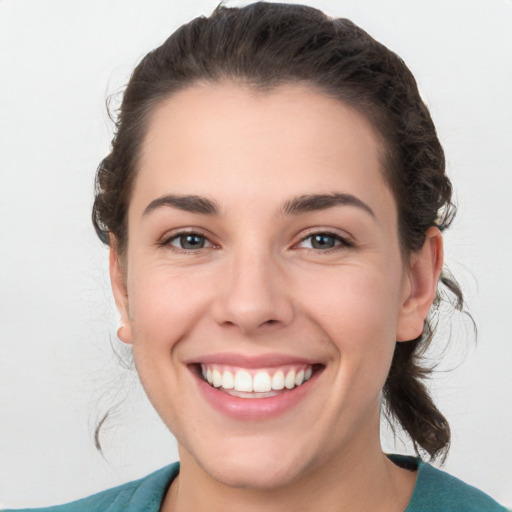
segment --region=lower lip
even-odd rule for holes
[[[283,414],[298,405],[306,396],[315,384],[321,372],[315,372],[308,381],[299,386],[272,397],[260,398],[244,398],[236,397],[215,388],[210,385],[197,376],[196,378],[200,391],[208,403],[215,409],[223,414],[236,419],[243,420],[260,420],[273,418]]]

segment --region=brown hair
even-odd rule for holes
[[[404,257],[421,248],[428,228],[438,226],[442,231],[450,225],[455,211],[451,201],[451,184],[445,173],[444,154],[427,108],[421,99],[413,75],[400,58],[347,19],[333,19],[316,9],[306,6],[258,2],[242,8],[217,7],[210,17],[200,17],[181,27],[160,46],[145,56],[135,69],[126,88],[118,117],[110,154],[103,160],[97,170],[95,199],[92,216],[97,235],[107,244],[112,233],[121,253],[127,244],[127,211],[141,147],[147,127],[149,115],[160,102],[177,91],[199,81],[216,82],[227,79],[261,89],[269,89],[285,83],[302,83],[311,85],[352,106],[367,117],[381,134],[386,150],[384,173],[397,203],[400,240]],[[432,371],[423,365],[422,356],[435,330],[427,319],[422,336],[405,343],[397,343],[390,371],[383,391],[385,410],[388,417],[397,419],[412,440],[417,452],[424,451],[432,458],[446,454],[451,439],[448,422],[435,406],[422,380]],[[440,279],[454,295],[456,308],[462,308],[462,293],[453,279],[444,276]],[[437,307],[441,296],[439,290],[433,308]]]

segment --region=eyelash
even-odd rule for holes
[[[320,249],[312,247],[308,247],[304,249],[318,253],[326,254],[345,249],[354,247],[356,245],[347,238],[333,232],[320,230],[311,232],[301,239],[299,243],[296,246],[301,244],[309,239],[313,240],[313,237],[321,237],[333,239],[335,244],[332,248]]]
[[[214,243],[209,240],[207,236],[199,232],[190,230],[192,231],[183,231],[176,233],[169,237],[165,238],[159,242],[158,241],[158,246],[163,247],[170,247],[176,252],[186,254],[195,254],[203,249],[208,248],[213,248],[217,247]],[[197,249],[186,249],[182,247],[173,246],[172,242],[179,241],[182,237],[195,237],[203,239],[205,243],[211,244],[206,247],[200,247]]]
[[[170,247],[176,252],[184,254],[196,254],[203,249],[210,248],[218,248],[218,246],[209,240],[207,236],[197,231],[181,231],[158,242],[158,246],[163,247]],[[347,238],[335,233],[328,231],[317,230],[309,233],[300,240],[294,247],[300,247],[300,245],[309,239],[313,240],[313,237],[320,237],[333,239],[335,246],[323,249],[312,247],[302,247],[306,250],[325,254],[353,247],[356,245]],[[200,247],[196,249],[188,249],[181,247],[174,246],[173,242],[178,241],[187,236],[201,238],[207,246]]]

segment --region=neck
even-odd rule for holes
[[[195,512],[199,510],[211,512],[282,512],[286,511],[347,512],[366,510],[392,512],[401,512],[405,510],[412,494],[417,473],[399,468],[382,453],[379,442],[376,446],[366,447],[355,456],[348,453],[334,457],[328,462],[291,482],[285,486],[261,489],[232,487],[217,480],[204,471],[188,453],[181,450],[180,454],[181,464],[180,474],[171,487],[163,504],[162,512]]]

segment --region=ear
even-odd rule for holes
[[[120,316],[120,326],[117,333],[120,340],[128,344],[132,344],[132,332],[129,314],[127,286],[126,285],[126,279],[117,249],[117,244],[114,238],[111,236],[110,244],[109,267],[111,283],[114,297]]]
[[[443,239],[440,230],[436,227],[431,227],[427,232],[423,246],[419,251],[411,255],[408,272],[404,286],[404,294],[397,324],[397,341],[410,341],[421,335],[424,327],[424,323],[436,294],[437,284],[443,267]]]

